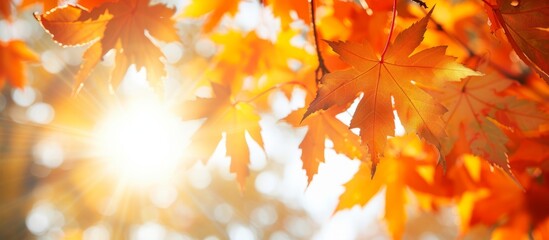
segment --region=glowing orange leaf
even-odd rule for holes
[[[335,210],[338,211],[351,208],[356,205],[366,205],[373,197],[379,193],[383,186],[386,186],[385,199],[385,218],[388,224],[388,228],[394,239],[401,239],[403,234],[406,221],[406,213],[405,208],[407,191],[408,187],[421,190],[429,189],[431,185],[429,182],[434,176],[434,170],[436,166],[436,154],[433,148],[426,145],[415,136],[410,135],[390,139],[388,146],[385,150],[385,161],[380,163],[378,173],[372,177],[370,167],[366,164],[361,164],[358,171],[350,181],[345,184],[345,190],[339,199],[339,203]],[[422,174],[420,169],[424,169]],[[417,154],[421,152],[425,154]]]
[[[242,102],[235,102],[231,101],[231,91],[226,87],[212,82],[212,88],[216,98],[200,98],[193,101],[187,102],[180,108],[181,114],[184,120],[207,118],[203,124],[192,137],[191,144],[188,148],[192,156],[198,159],[208,160],[216,148],[222,138],[222,134],[226,133],[226,147],[227,155],[231,157],[230,171],[236,174],[237,180],[241,188],[244,188],[246,178],[249,174],[248,166],[250,162],[250,155],[248,145],[245,137],[247,132],[260,146],[263,146],[263,141],[260,133],[261,129],[259,125],[260,118],[249,104]]]
[[[147,78],[158,90],[162,77],[166,74],[161,59],[164,55],[153,43],[145,33],[147,32],[156,39],[167,42],[179,40],[174,25],[174,21],[170,19],[175,10],[160,4],[150,5],[148,0],[132,0],[113,3],[108,2],[89,12],[77,6],[58,7],[47,13],[36,16],[43,26],[59,44],[67,46],[85,44],[91,41],[95,43],[84,53],[84,62],[76,77],[75,90],[78,90],[91,71],[108,51],[114,49],[116,53],[116,63],[110,80],[111,86],[117,87],[120,83],[129,67],[134,63],[139,71],[144,66],[147,70]]]
[[[440,87],[443,80],[451,80],[455,81],[468,76],[480,74],[454,62],[455,58],[445,55],[446,47],[434,47],[411,55],[415,48],[421,43],[430,17],[430,13],[421,20],[399,34],[392,45],[387,49],[386,54],[381,57],[367,44],[332,42],[330,44],[343,60],[353,66],[352,69],[334,72],[326,75],[314,101],[310,105],[304,117],[322,109],[327,109],[334,105],[347,105],[356,99],[360,93],[364,94],[353,116],[350,128],[360,127],[360,134],[363,143],[367,144],[373,160],[373,172],[385,145],[388,136],[394,136],[394,121],[392,99],[403,125],[407,132],[417,132],[420,136],[440,149],[442,145],[440,139],[446,135],[441,117],[445,110],[443,106],[435,102],[432,97],[417,85]]]
[[[23,62],[28,61],[37,61],[39,58],[33,51],[28,48],[24,42],[16,40],[11,41],[7,42],[0,41],[0,85],[4,85],[7,80],[12,86],[20,88],[24,87],[25,83],[24,64]]]

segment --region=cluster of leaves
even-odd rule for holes
[[[372,197],[385,188],[386,202],[385,216],[392,236],[399,239],[404,231],[407,198],[411,195],[418,199],[423,210],[434,211],[451,203],[457,203],[463,234],[478,223],[493,226],[492,237],[497,238],[516,236],[548,237],[549,211],[545,205],[549,200],[548,136],[549,60],[549,2],[533,0],[391,1],[366,0],[359,3],[337,0],[305,1],[277,0],[261,1],[263,11],[271,11],[281,24],[273,39],[257,31],[243,31],[220,23],[238,12],[240,1],[193,1],[178,14],[174,8],[147,0],[110,0],[78,1],[79,5],[57,6],[56,1],[23,1],[19,8],[34,2],[42,2],[46,12],[35,16],[43,28],[62,46],[88,45],[83,62],[74,79],[75,94],[80,90],[97,65],[109,51],[116,53],[115,65],[108,81],[114,91],[130,66],[146,69],[149,82],[161,93],[167,64],[159,47],[160,42],[181,42],[175,26],[177,21],[197,17],[204,21],[203,33],[219,46],[218,52],[208,59],[197,59],[184,63],[185,74],[195,79],[189,92],[205,86],[211,88],[212,98],[183,98],[180,106],[182,119],[206,119],[194,136],[190,148],[197,159],[208,160],[225,134],[227,154],[231,159],[230,171],[234,173],[240,186],[245,188],[250,160],[248,142],[254,141],[263,147],[259,113],[272,111],[267,95],[280,90],[290,98],[295,87],[304,90],[306,106],[293,112],[283,120],[297,127],[308,127],[301,145],[303,167],[310,183],[324,160],[325,140],[331,140],[335,151],[362,162],[359,170],[346,185],[337,210],[367,204]],[[24,86],[22,61],[37,59],[20,41],[0,44],[0,81],[8,80],[15,88]],[[9,19],[13,3],[4,0],[0,6],[0,14]],[[344,123],[337,116],[350,112],[352,116],[350,124]],[[395,133],[400,122],[406,134]],[[295,39],[307,39],[300,47]],[[349,107],[357,100],[356,109]]]

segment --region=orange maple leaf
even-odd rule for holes
[[[330,139],[333,143],[333,148],[337,153],[344,154],[352,159],[356,159],[365,160],[368,154],[367,149],[362,145],[359,137],[349,129],[350,128],[335,117],[340,113],[342,109],[333,108],[326,111],[317,112],[301,122],[301,119],[306,109],[303,108],[293,112],[284,119],[295,127],[302,126],[307,126],[307,132],[299,147],[302,151],[301,158],[305,172],[308,178],[309,185],[314,176],[318,171],[319,165],[325,161],[325,140]]]
[[[549,82],[549,17],[549,1],[527,0],[495,0],[496,4],[493,0],[490,2],[486,2],[489,17],[493,25],[492,29],[503,28],[505,34],[519,57],[526,63],[533,67],[548,84]]]
[[[315,60],[313,56],[304,49],[292,45],[292,39],[296,37],[298,33],[292,30],[287,30],[279,33],[276,42],[260,38],[255,32],[250,32],[245,34],[235,31],[231,31],[221,34],[213,34],[211,38],[214,42],[218,43],[221,50],[208,61],[212,63],[213,67],[208,68],[205,72],[203,79],[214,82],[230,85],[234,92],[239,91],[240,96],[245,95],[250,98],[263,94],[271,88],[278,88],[279,84],[283,84],[301,78],[299,73],[289,67],[288,60],[298,61],[304,65],[313,64]],[[250,77],[254,77],[258,81],[246,81]],[[254,104],[260,104],[260,102],[255,101]]]
[[[226,133],[226,154],[231,157],[230,171],[236,174],[237,180],[240,185],[241,189],[244,189],[246,178],[249,174],[248,166],[250,162],[250,155],[248,145],[246,141],[246,132],[263,148],[263,141],[261,135],[261,128],[259,124],[260,117],[255,112],[252,106],[243,102],[236,102],[231,100],[231,92],[229,88],[225,86],[212,82],[212,88],[215,98],[199,98],[193,101],[186,102],[179,108],[183,119],[186,120],[207,118],[200,128],[194,133],[189,147],[190,155],[198,159],[208,160],[216,148],[222,138],[222,134]]]
[[[220,0],[211,0],[207,1],[197,0],[193,0],[190,5],[187,6],[182,14],[183,17],[200,17],[204,15],[209,13],[208,17],[203,27],[204,31],[208,32],[212,30],[219,22],[223,16],[227,13],[233,15],[237,12],[240,1],[236,0],[232,1]]]
[[[149,5],[149,0],[130,0],[112,3],[108,2],[94,9],[90,12],[78,6],[69,5],[56,8],[51,11],[36,17],[42,25],[52,36],[55,41],[65,46],[70,46],[93,43],[84,54],[84,62],[75,78],[75,92],[83,86],[84,81],[106,53],[112,49],[116,52],[115,64],[110,81],[111,86],[115,88],[119,85],[129,67],[134,63],[139,71],[144,66],[147,70],[147,78],[156,88],[160,89],[161,78],[166,75],[162,61],[163,55],[159,48],[147,37],[146,32],[156,39],[167,42],[179,40],[174,24],[174,21],[170,19],[175,10],[160,4]]]
[[[379,164],[379,169],[377,174],[372,177],[370,167],[364,163],[361,164],[358,171],[351,180],[344,185],[345,190],[339,199],[339,203],[335,210],[338,211],[351,208],[356,205],[364,206],[385,187],[385,218],[388,224],[388,228],[394,239],[401,239],[404,231],[407,215],[405,209],[407,188],[429,189],[433,182],[436,164],[436,153],[435,149],[427,145],[416,136],[410,135],[401,137],[397,137],[390,139],[385,152],[385,161]]]
[[[520,131],[536,131],[540,126],[549,124],[549,116],[538,110],[536,104],[510,96],[504,96],[501,92],[513,84],[512,81],[494,74],[483,77],[468,78],[458,83],[447,83],[441,95],[437,97],[444,106],[450,110],[444,117],[446,124],[446,128],[450,136],[458,136],[460,129],[465,131],[465,137],[471,152],[486,159],[495,165],[500,167],[507,173],[512,176],[507,156],[508,150],[506,146],[509,140],[499,126],[503,126]],[[454,142],[457,139],[449,139]]]
[[[338,53],[343,60],[353,66],[349,70],[333,72],[325,76],[315,99],[310,105],[303,118],[321,109],[327,109],[334,105],[347,105],[358,97],[360,93],[364,94],[353,116],[350,128],[360,127],[360,134],[363,143],[367,144],[373,161],[372,171],[375,172],[375,167],[384,148],[388,136],[394,136],[394,121],[392,101],[402,123],[407,132],[417,132],[420,136],[436,146],[440,150],[442,146],[440,139],[445,136],[444,125],[441,116],[446,111],[443,106],[435,102],[431,96],[418,86],[441,87],[443,80],[455,81],[465,77],[481,74],[454,62],[455,58],[445,55],[446,47],[442,46],[430,48],[411,55],[422,41],[432,10],[429,14],[413,25],[399,34],[392,45],[387,48],[381,55],[376,55],[374,50],[367,43],[361,44],[354,43],[330,42],[331,47]]]
[[[39,57],[31,50],[28,48],[24,42],[17,40],[11,40],[13,41],[6,42],[0,41],[0,85],[4,85],[7,80],[13,87],[23,88],[25,84],[24,61],[38,61]]]

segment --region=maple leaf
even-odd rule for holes
[[[468,78],[458,83],[447,83],[443,93],[437,97],[440,101],[449,111],[445,114],[446,128],[450,136],[459,136],[459,128],[465,131],[465,138],[472,153],[486,159],[496,166],[500,167],[512,177],[507,156],[508,150],[505,145],[510,140],[500,128],[500,125],[520,131],[536,131],[540,126],[549,124],[549,116],[538,110],[536,104],[528,101],[518,99],[514,97],[501,95],[501,92],[513,84],[512,81],[493,74],[484,77]]]
[[[342,109],[333,108],[326,111],[321,111],[314,114],[302,122],[301,119],[306,109],[302,108],[293,112],[284,119],[295,127],[302,126],[307,126],[307,132],[299,147],[302,151],[301,159],[303,163],[303,168],[307,174],[309,184],[318,171],[319,165],[325,161],[325,140],[330,139],[333,143],[333,148],[337,153],[345,155],[352,159],[356,159],[365,160],[368,154],[367,149],[361,144],[359,136],[353,133],[346,125],[336,118],[336,115],[340,113]]]
[[[200,17],[204,15],[209,13],[208,17],[206,21],[203,26],[204,31],[209,32],[217,25],[223,16],[227,13],[233,15],[237,12],[240,1],[236,0],[235,1],[215,0],[206,1],[198,0],[193,0],[185,9],[182,14],[182,17]]]
[[[23,88],[25,84],[24,66],[23,62],[28,61],[38,61],[39,57],[31,50],[28,48],[24,42],[17,40],[14,40],[6,42],[0,41],[0,85],[2,85],[7,81],[13,86],[19,88]]]
[[[35,16],[41,25],[50,33],[55,41],[64,46],[70,46],[93,43],[84,54],[84,62],[75,78],[75,92],[83,86],[84,81],[106,53],[112,49],[116,51],[115,64],[110,81],[111,86],[115,88],[119,85],[129,67],[135,63],[137,71],[144,67],[147,69],[147,78],[155,88],[159,89],[162,77],[166,75],[161,59],[163,55],[159,48],[147,37],[146,32],[158,40],[168,42],[179,40],[174,24],[174,21],[170,19],[175,10],[160,4],[150,5],[148,0],[130,0],[111,3],[107,2],[89,12],[78,6],[69,5],[56,8],[44,14]]]
[[[246,94],[251,98],[269,89],[298,78],[296,72],[289,67],[288,60],[298,61],[302,64],[314,64],[315,58],[304,49],[293,45],[292,41],[299,33],[292,30],[287,30],[279,33],[276,42],[274,42],[261,38],[254,32],[243,34],[237,31],[230,31],[220,34],[213,34],[211,39],[220,45],[220,51],[210,60],[216,65],[208,69],[206,80],[227,84],[235,91],[240,91],[242,95]],[[245,84],[243,82],[253,76],[258,81],[249,81]],[[241,91],[246,89],[246,93]]]
[[[493,29],[503,28],[507,38],[520,58],[526,63],[533,67],[548,84],[549,82],[549,17],[549,1],[527,0],[497,0],[495,4],[487,2],[488,17],[489,16],[493,25]]]
[[[394,239],[401,239],[406,221],[406,213],[405,209],[406,199],[406,193],[408,188],[429,189],[434,177],[436,156],[436,151],[425,144],[416,136],[411,135],[407,135],[402,137],[391,138],[385,152],[385,161],[379,164],[378,173],[372,177],[370,167],[365,163],[361,164],[358,171],[351,180],[344,184],[345,190],[341,196],[335,211],[339,211],[351,208],[356,205],[365,206],[385,185],[385,218],[388,223],[388,227]]]
[[[394,136],[394,121],[392,101],[402,123],[407,132],[417,132],[420,136],[436,146],[440,150],[442,146],[440,139],[445,136],[444,125],[441,118],[442,114],[446,111],[443,106],[435,102],[431,96],[417,85],[440,87],[443,79],[453,81],[469,76],[481,74],[454,62],[455,58],[445,55],[446,47],[442,46],[430,48],[411,55],[414,50],[422,41],[432,10],[425,17],[398,35],[392,45],[380,56],[376,55],[374,51],[367,43],[361,44],[353,43],[333,42],[329,43],[335,52],[346,62],[352,65],[352,69],[330,73],[325,76],[314,100],[305,114],[304,118],[321,109],[327,109],[334,105],[347,105],[358,97],[360,93],[364,94],[353,116],[350,128],[360,128],[360,134],[363,143],[367,144],[373,163],[372,171],[375,172],[375,167],[384,148],[388,136]]]
[[[252,106],[243,102],[232,102],[230,88],[216,83],[212,83],[212,88],[215,98],[199,98],[195,100],[184,103],[183,106],[179,107],[183,120],[200,119],[207,118],[200,128],[193,135],[189,148],[191,155],[199,159],[208,160],[216,148],[222,138],[222,134],[226,133],[226,154],[231,157],[230,171],[236,174],[237,180],[240,185],[241,189],[244,189],[246,177],[249,175],[250,152],[245,137],[247,133],[263,148],[263,141],[260,133],[261,131],[259,124],[260,117],[256,114]]]
[[[369,15],[364,9],[354,2],[334,1],[332,5],[324,6],[320,9],[327,9],[325,14],[319,14],[316,26],[321,39],[329,41],[319,41],[318,44],[324,63],[328,69],[332,71],[346,69],[349,65],[341,60],[337,54],[331,49],[328,43],[331,41],[340,41],[361,42],[368,38],[369,45],[375,49],[383,47],[386,42],[385,35],[386,37],[385,26],[389,17],[386,13]],[[378,36],[373,38],[369,36]]]

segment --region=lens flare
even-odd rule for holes
[[[145,186],[170,181],[183,155],[184,143],[181,137],[185,135],[182,123],[159,102],[150,100],[131,103],[123,109],[118,109],[107,116],[97,127],[96,131],[97,141],[97,150],[109,172],[130,185]]]

